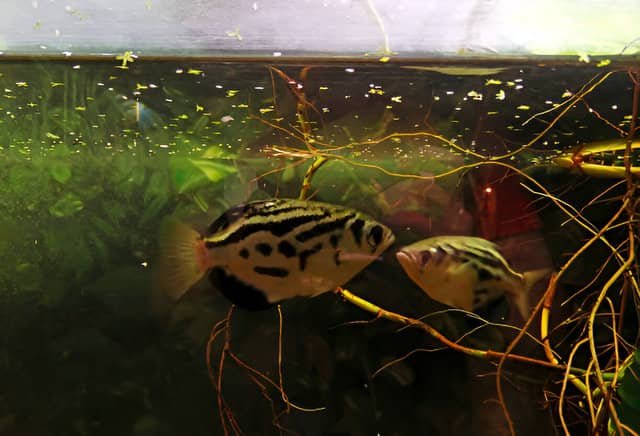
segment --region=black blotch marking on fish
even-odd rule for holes
[[[367,236],[367,241],[373,252],[378,247],[382,240],[383,232],[383,228],[379,225],[374,225],[370,230]]]
[[[460,253],[465,257],[473,259],[488,266],[496,268],[502,268],[503,264],[494,254],[486,250],[478,249],[487,255],[480,255],[473,252],[467,250]]]
[[[495,299],[495,295],[491,298],[490,289],[486,288],[476,288],[473,292],[473,307],[475,308],[483,306],[493,299]]]
[[[248,250],[246,248],[242,248],[239,252],[239,255],[243,258],[247,259],[248,258],[250,254]]]
[[[278,207],[270,208],[258,211],[250,216],[255,216],[266,217],[294,211],[302,211],[308,209],[302,206],[291,206],[287,207]]]
[[[276,277],[285,277],[289,275],[289,271],[283,268],[271,267],[255,266],[253,269],[256,273]]]
[[[296,255],[296,250],[294,246],[289,242],[286,240],[282,240],[278,245],[278,251],[283,255],[288,258],[290,258]]]
[[[232,207],[226,211],[210,224],[208,231],[208,235],[214,234],[227,228],[233,223],[241,218],[246,215],[247,208],[250,206],[243,204]]]
[[[319,220],[327,216],[330,212],[326,211],[323,213],[298,216],[291,217],[280,221],[268,221],[257,223],[250,223],[239,227],[225,238],[218,241],[206,241],[205,245],[208,248],[223,246],[239,242],[248,236],[261,231],[266,231],[277,237],[283,236],[299,226],[311,222]]]
[[[336,266],[340,265],[341,264],[340,257],[340,250],[336,250],[334,253],[334,262]]]
[[[351,224],[350,229],[356,242],[358,246],[361,244],[362,238],[362,231],[365,224],[364,220],[358,218]]]
[[[283,212],[287,209],[296,209],[305,208],[300,204],[293,205],[291,200],[283,199],[271,199],[269,200],[260,200],[251,202],[244,204],[244,212],[245,218],[248,218],[256,216],[267,216]]]
[[[264,256],[269,256],[271,253],[273,249],[268,243],[257,243],[255,247],[256,251],[257,251]]]
[[[318,252],[322,249],[322,243],[318,243],[311,248],[300,252],[299,257],[299,267],[301,271],[304,271],[306,267],[307,261],[310,256]]]
[[[473,305],[474,307],[478,306],[483,305],[489,301],[490,297],[490,289],[486,288],[475,288],[473,291]]]
[[[338,245],[342,235],[337,233],[335,233],[330,236],[330,243],[333,248],[337,248]]]
[[[485,268],[479,268],[478,271],[478,277],[480,281],[486,281],[494,279],[496,279],[496,275],[495,277],[490,271]]]
[[[350,214],[340,218],[320,223],[307,230],[301,232],[296,235],[296,239],[300,242],[304,242],[311,239],[344,227],[347,221],[348,221],[356,215],[354,214]]]
[[[227,273],[222,267],[214,267],[209,274],[209,278],[214,287],[218,288],[229,301],[241,308],[251,311],[265,310],[274,305],[268,302],[264,292],[246,283],[234,275]]]
[[[441,248],[446,252],[448,256],[452,257],[454,260],[459,261],[462,263],[466,263],[469,259],[465,259],[466,251],[461,250],[449,244],[444,244],[439,247],[440,248]]]

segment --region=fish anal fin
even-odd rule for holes
[[[462,309],[471,313],[474,309],[474,293],[473,295],[474,282],[470,276],[466,275],[457,280],[455,292],[451,292],[449,298],[448,296],[449,301],[443,301],[445,304]]]
[[[530,305],[530,296],[531,290],[535,284],[547,276],[552,272],[552,268],[543,268],[529,271],[522,274],[522,281],[521,292],[518,292],[513,295],[513,301],[523,319],[527,320],[531,312]]]

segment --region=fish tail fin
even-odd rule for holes
[[[161,224],[159,239],[160,257],[155,274],[156,287],[174,300],[181,298],[187,291],[201,279],[210,267],[209,253],[200,234],[190,227],[183,223],[173,219],[169,219]]]
[[[535,284],[541,280],[552,272],[552,268],[543,268],[529,271],[528,271],[523,274],[523,281],[522,292],[519,292],[515,297],[515,304],[517,308],[524,320],[527,320],[530,314],[530,296],[531,290]]]

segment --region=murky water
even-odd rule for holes
[[[347,284],[348,289],[384,308],[415,318],[446,308],[430,299],[407,277],[393,255],[399,247],[432,235],[476,235],[498,242],[510,264],[519,272],[542,267],[558,269],[590,234],[544,195],[553,194],[599,229],[626,188],[615,179],[599,179],[554,165],[551,158],[582,143],[619,138],[630,126],[633,83],[625,72],[594,65],[540,65],[474,66],[357,64],[269,65],[168,60],[150,63],[140,59],[133,62],[4,62],[0,64],[0,340],[0,435],[222,435],[216,390],[208,377],[205,349],[212,327],[226,316],[230,305],[221,293],[204,283],[175,303],[154,292],[151,272],[156,264],[158,226],[170,215],[203,229],[230,206],[257,199],[297,197],[315,151],[330,160],[313,176],[310,193],[315,200],[344,205],[367,213],[389,226],[398,239],[385,255]],[[477,377],[495,370],[491,364],[448,350],[418,352],[372,377],[381,366],[416,349],[437,350],[442,344],[420,332],[382,321],[330,293],[314,298],[283,302],[282,381],[289,400],[297,406],[323,410],[282,412],[286,407],[274,386],[227,355],[222,382],[227,425],[233,421],[246,434],[275,434],[274,413],[281,426],[305,435],[460,434],[470,427],[498,432],[505,426],[499,406],[486,401],[496,397],[493,377]],[[233,355],[278,383],[278,314],[275,308],[262,312],[235,311],[229,338]],[[552,431],[555,412],[543,409],[544,390],[557,391],[553,371],[521,366],[509,368],[506,399],[521,435]],[[587,285],[611,252],[596,245],[569,268],[562,281],[563,299]],[[464,338],[462,343],[474,348],[504,350],[514,331],[491,325]],[[439,313],[426,320],[454,340],[480,324],[460,313]],[[523,325],[506,300],[500,300],[478,312],[491,321]],[[566,353],[578,333],[569,326],[555,337],[559,350]],[[518,352],[545,358],[537,344],[525,341]],[[576,300],[553,313],[558,320],[573,312],[582,301]],[[632,317],[620,335],[633,343],[637,322]],[[217,375],[223,337],[213,346],[211,361]],[[609,232],[614,247],[626,239],[624,226]],[[501,157],[500,164],[481,163],[486,156]]]

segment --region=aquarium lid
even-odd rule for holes
[[[458,0],[454,1],[388,0],[192,0],[5,0],[0,18],[0,51],[7,55],[115,55],[128,51],[141,55],[160,56],[229,56],[252,57],[340,56],[372,58],[384,61],[399,58],[482,56],[492,58],[505,58],[523,56],[571,56],[587,62],[590,56],[631,56],[640,54],[640,33],[637,26],[640,16],[637,0],[540,0],[533,2],[506,0]]]

